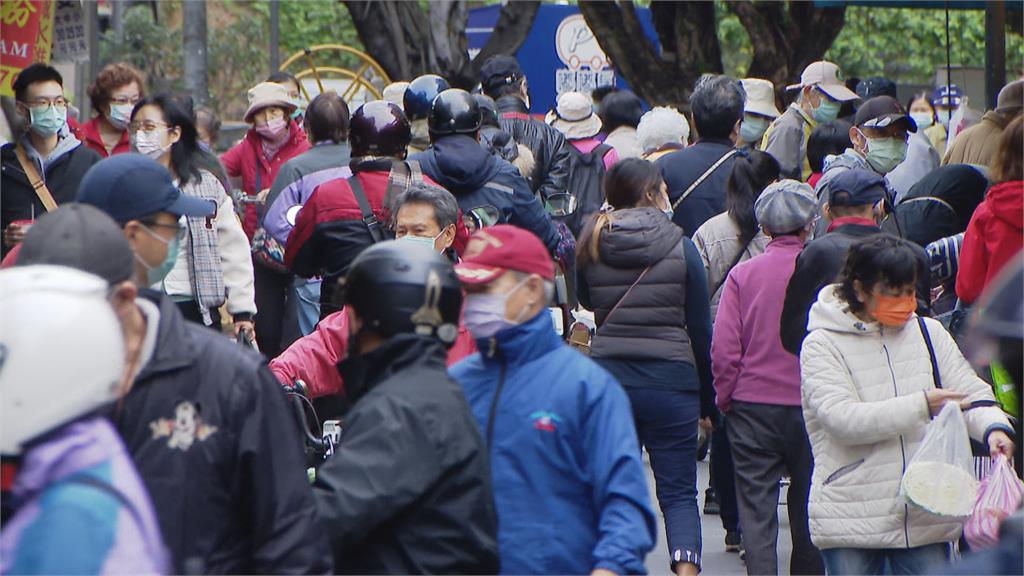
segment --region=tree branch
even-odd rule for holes
[[[490,57],[501,54],[506,55],[514,55],[523,44],[528,36],[539,10],[540,0],[507,1],[501,8],[498,21],[487,42],[472,62],[472,73],[474,77],[478,76],[480,68]]]

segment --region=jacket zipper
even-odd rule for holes
[[[894,393],[894,398],[898,396],[898,388],[895,375],[887,345],[884,342],[884,337],[883,330],[880,330],[879,335],[882,342],[882,347],[885,354],[892,381]],[[910,548],[909,537],[909,506],[904,502],[904,528],[905,544],[906,548]],[[899,438],[901,451],[902,465],[902,470],[905,474],[907,465],[904,440],[904,436],[900,433]]]
[[[864,458],[863,458],[841,467],[827,477],[823,484],[826,486],[853,471],[865,462]]]
[[[490,406],[487,427],[487,431],[486,438],[489,452],[493,443],[493,436],[495,424],[496,413],[501,393],[505,384],[507,368],[507,361],[503,358],[501,362],[500,375],[499,382],[497,386]]]

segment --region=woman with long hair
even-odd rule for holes
[[[697,506],[696,462],[691,456],[697,449],[697,424],[700,417],[710,417],[713,408],[710,362],[711,323],[704,268],[693,242],[673,223],[666,187],[656,166],[636,158],[622,160],[605,173],[604,188],[610,211],[599,213],[585,230],[577,249],[579,301],[594,312],[597,326],[590,355],[622,383],[630,398],[639,439],[648,452],[655,477],[658,499],[665,518],[672,571],[678,574],[697,574],[701,561],[700,521]]]
[[[168,168],[182,193],[209,200],[217,205],[215,216],[208,218],[188,218],[188,233],[172,269],[160,286],[153,287],[163,291],[174,301],[187,319],[220,329],[219,309],[227,299],[228,311],[232,316],[236,335],[244,330],[252,333],[255,311],[253,270],[248,241],[234,212],[232,201],[217,177],[204,167],[205,157],[197,142],[197,133],[191,110],[169,94],[159,94],[139,101],[132,112],[130,130],[133,151],[146,155]]]

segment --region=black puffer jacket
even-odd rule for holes
[[[982,173],[968,165],[956,164],[941,167],[928,174],[915,184],[895,208],[895,213],[883,223],[882,229],[888,233],[900,236],[923,247],[934,241],[961,233],[965,231],[976,208],[984,199],[988,181]]]
[[[173,302],[156,292],[144,289],[141,296],[160,307],[155,354],[138,376],[114,421],[152,499],[164,540],[173,556],[173,574],[226,574],[239,573],[308,574],[329,572],[331,564],[326,540],[318,525],[297,426],[278,383],[259,355],[248,351],[204,327],[185,321]]]
[[[530,117],[528,109],[523,101],[515,96],[505,96],[496,101],[501,129],[512,135],[513,139],[519,144],[523,144],[533,152],[536,163],[531,181],[532,191],[540,193],[542,199],[546,199],[553,194],[566,193],[571,157],[568,143],[560,132],[544,123]]]
[[[331,538],[338,573],[373,574],[493,574],[498,572],[497,524],[486,449],[461,387],[446,374],[446,350],[434,339],[407,334],[391,338],[383,346],[366,355],[350,358],[340,365],[349,395],[355,402],[345,421],[345,427],[336,453],[319,469],[314,490],[324,532]]]

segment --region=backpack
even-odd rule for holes
[[[567,192],[576,202],[575,210],[563,219],[575,236],[579,237],[582,225],[590,215],[599,211],[605,200],[602,183],[605,172],[604,156],[613,149],[610,145],[601,143],[588,153],[582,153],[574,145],[568,145],[571,157],[567,182]]]

